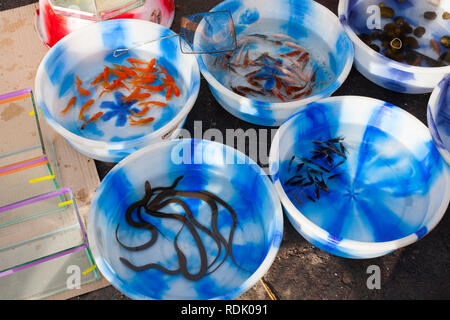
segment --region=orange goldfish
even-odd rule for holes
[[[155,119],[152,117],[145,118],[137,120],[134,119],[130,116],[129,115],[130,125],[136,126],[134,125],[144,125],[149,123]]]
[[[81,130],[84,130],[85,127],[88,123],[97,121],[103,114],[103,112],[99,112],[97,113],[83,124],[81,127]]]
[[[145,102],[138,103],[140,104],[139,105],[147,106],[149,105],[153,105],[161,107],[167,107],[167,104],[163,102],[155,101],[149,101]]]
[[[84,112],[87,109],[95,102],[94,99],[91,99],[87,101],[82,107],[79,114],[79,119],[85,121]]]
[[[76,101],[76,97],[75,96],[71,98],[68,103],[65,109],[60,112],[64,114],[65,114],[75,102]]]
[[[131,109],[131,113],[135,116],[139,117],[144,115],[148,112],[150,108],[147,106],[146,106],[139,112],[135,112],[132,110]]]

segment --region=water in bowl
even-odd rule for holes
[[[426,67],[440,67],[450,64],[450,13],[443,6],[439,6],[439,1],[402,1],[390,0],[386,1],[372,0],[355,2],[348,15],[348,24],[360,38],[364,42],[374,50],[393,60],[410,65]]]
[[[187,99],[185,82],[176,69],[165,57],[150,57],[147,53],[137,50],[118,58],[104,60],[103,57],[108,56],[111,52],[98,53],[88,56],[82,60],[63,76],[63,80],[59,89],[52,100],[53,110],[53,116],[67,129],[77,135],[90,139],[104,141],[122,141],[137,138],[151,133],[159,129],[169,122],[182,108]],[[118,86],[115,90],[105,90],[103,77],[98,84],[92,85],[91,81],[100,76],[106,66],[112,69],[116,68],[114,64],[124,66],[139,73],[137,68],[144,69],[148,66],[137,63],[133,64],[129,62],[130,58],[149,63],[154,58],[160,64],[174,80],[180,94],[176,96],[172,90],[170,98],[166,98],[168,87],[161,91],[152,91],[155,89],[160,90],[163,83],[161,79],[164,75],[155,71],[158,76],[158,80],[141,85],[152,87],[152,90],[143,88],[137,94],[151,94],[143,100],[145,96],[141,96],[128,102],[124,102],[123,98],[132,94],[135,88],[130,83],[132,76],[123,82],[128,88]],[[81,88],[90,91],[89,95],[82,95],[77,88],[75,75],[82,80]],[[94,102],[83,112],[84,120],[80,119],[80,112],[82,108],[90,99]],[[73,97],[77,97],[74,103],[65,114],[61,112]],[[118,76],[109,71],[108,84],[112,84]],[[100,112],[104,113],[100,117],[87,123],[86,122]],[[138,124],[132,120],[143,122]],[[148,103],[154,100],[158,103]]]
[[[419,161],[401,141],[375,127],[369,127],[353,124],[348,124],[340,127],[339,136],[344,137],[343,144],[346,150],[346,159],[341,164],[339,159],[335,160],[336,168],[332,169],[323,162],[312,160],[330,169],[330,173],[324,172],[317,177],[323,177],[329,192],[319,188],[319,199],[315,193],[315,184],[303,187],[305,183],[293,186],[286,182],[295,174],[302,157],[310,158],[316,145],[311,141],[325,141],[330,138],[325,132],[333,132],[336,128],[330,127],[317,129],[306,133],[307,136],[286,147],[289,152],[281,164],[280,179],[284,189],[290,200],[305,217],[337,238],[342,238],[359,241],[381,242],[399,239],[417,231],[425,219],[429,200],[427,194],[431,173],[424,168],[426,160]],[[361,143],[360,132],[366,132],[367,140]],[[295,155],[295,159],[291,161],[291,155]]]
[[[229,256],[222,265],[210,274],[196,281],[189,280],[180,275],[169,275],[155,269],[136,272],[122,263],[119,257],[124,257],[136,265],[140,266],[152,263],[157,263],[169,269],[178,269],[179,263],[174,246],[174,238],[181,229],[178,244],[187,258],[187,268],[192,274],[200,270],[200,260],[198,250],[190,232],[181,222],[168,219],[156,218],[143,213],[143,218],[157,227],[159,231],[158,240],[150,248],[140,251],[129,251],[120,246],[116,239],[115,231],[118,225],[118,237],[121,242],[131,246],[146,243],[151,236],[147,230],[130,227],[125,220],[125,210],[133,202],[141,199],[144,194],[144,185],[134,190],[122,190],[123,196],[114,200],[114,211],[108,213],[103,230],[108,230],[104,238],[103,256],[127,286],[146,296],[158,299],[206,299],[219,296],[241,285],[259,266],[265,258],[268,249],[267,240],[268,232],[260,214],[260,210],[253,200],[245,196],[245,187],[241,188],[227,177],[216,174],[212,177],[208,177],[201,172],[191,170],[189,171],[175,171],[163,176],[154,176],[149,180],[153,188],[161,186],[170,186],[175,179],[170,177],[184,176],[177,185],[176,190],[192,191],[205,190],[213,193],[229,203],[237,213],[237,222],[232,243],[232,253],[240,268],[233,263]],[[195,199],[179,197],[188,204],[196,219],[211,230],[211,209],[205,202]],[[218,225],[220,233],[228,239],[232,223],[232,217],[224,207],[219,205]],[[218,252],[217,244],[204,231],[198,231],[208,255],[208,263],[212,262]],[[171,204],[160,211],[168,213],[185,214],[179,205]],[[210,270],[214,269],[226,254],[223,246],[220,257]]]
[[[295,31],[288,33],[284,30],[286,21],[267,19],[261,19],[237,34],[237,40],[238,48],[232,53],[217,55],[203,56],[207,68],[216,79],[229,90],[252,99],[271,102],[278,102],[298,100],[320,92],[336,80],[336,76],[331,69],[329,63],[329,45],[315,32],[293,22],[289,22],[289,29]]]
[[[442,86],[439,100],[437,103],[437,108],[435,112],[435,117],[434,121],[436,126],[437,131],[446,149],[450,151],[450,80],[446,80],[448,81],[444,81]]]

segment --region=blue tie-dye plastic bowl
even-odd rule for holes
[[[442,218],[448,206],[450,197],[450,170],[434,145],[427,127],[410,114],[400,108],[376,99],[354,96],[342,96],[329,98],[310,104],[283,123],[274,139],[270,153],[270,172],[276,189],[291,223],[301,235],[313,244],[330,253],[349,258],[371,258],[384,255],[415,242],[430,232]],[[341,146],[333,141],[327,145],[322,143],[336,138],[345,138],[342,142],[346,159],[334,152],[341,151]],[[321,157],[316,157],[314,151],[334,149],[338,150],[325,151],[325,157],[330,154],[332,165]],[[328,191],[320,187],[323,180]],[[304,177],[303,181],[298,178],[292,179],[295,175]],[[320,198],[315,195],[317,184]],[[307,164],[311,161],[323,167]],[[308,174],[315,181],[311,185]]]
[[[131,50],[116,58],[112,53],[119,48],[130,48],[143,42],[174,34],[171,30],[157,24],[137,19],[118,19],[100,22],[81,28],[63,38],[46,54],[39,67],[35,81],[35,91],[37,102],[46,120],[52,128],[61,135],[78,151],[94,159],[111,162],[117,162],[133,152],[149,144],[169,139],[177,134],[177,129],[182,127],[187,115],[195,103],[200,88],[200,73],[195,56],[182,54],[179,47],[178,36],[151,43]],[[90,85],[91,81],[104,70],[105,65],[114,69],[113,63],[130,68],[129,58],[150,62],[154,57],[175,80],[180,92],[178,98],[173,93],[170,101],[166,101],[164,94],[168,89],[162,93],[152,92],[148,99],[140,101],[134,100],[128,103],[123,102],[122,97],[131,94],[132,88],[129,84],[130,91],[122,87],[117,91],[106,92],[99,98],[103,88],[100,84],[95,87]],[[90,122],[81,130],[83,122],[79,120],[80,109],[89,99],[94,99],[95,103],[85,111],[85,121],[100,111],[104,114],[95,122]],[[152,106],[145,116],[135,117],[132,112],[137,113],[145,108],[138,103],[151,100],[167,102],[167,107]],[[75,83],[75,74],[83,81],[82,88],[91,91],[90,97],[79,94]],[[154,117],[154,121],[143,125],[131,125],[130,117],[137,119]],[[75,103],[64,116],[61,112],[74,95],[77,99]],[[110,73],[108,79],[109,84],[113,83],[114,76]],[[137,64],[142,70],[147,66]],[[155,81],[149,85],[159,85]],[[145,89],[139,93],[148,93]]]
[[[427,117],[428,125],[432,138],[441,154],[448,164],[450,165],[450,74],[448,74],[438,85],[433,91],[428,104]]]
[[[383,2],[387,6],[394,9],[395,14],[393,18],[400,16],[414,28],[421,26],[425,27],[425,34],[417,39],[413,32],[406,35],[416,38],[419,46],[414,50],[437,60],[439,56],[430,46],[430,40],[434,39],[438,44],[441,55],[450,50],[440,44],[440,38],[445,35],[449,36],[450,20],[443,19],[444,12],[450,10],[448,1],[436,1],[414,0],[399,1],[395,0],[340,0],[338,7],[339,18],[347,33],[353,42],[355,49],[355,59],[354,63],[357,70],[368,79],[380,86],[393,91],[413,94],[428,93],[432,91],[445,74],[450,73],[450,66],[432,67],[425,64],[424,57],[420,65],[414,66],[406,63],[393,60],[375,51],[359,38],[357,34],[364,33],[369,35],[373,31],[367,27],[383,28],[386,23],[391,22],[391,18],[376,19],[379,15],[378,5]],[[428,11],[436,12],[436,17],[433,21],[425,19],[423,14]],[[375,40],[374,44],[380,45],[379,40]]]
[[[245,97],[232,91],[225,80],[229,76],[234,77],[233,73],[216,70],[215,55],[199,55],[198,59],[201,72],[207,81],[212,93],[221,106],[233,115],[243,120],[254,124],[268,126],[279,126],[285,119],[308,103],[328,97],[340,87],[347,77],[351,69],[353,61],[353,45],[335,15],[325,7],[313,1],[275,0],[266,1],[252,0],[226,0],[215,7],[210,11],[231,11],[235,27],[238,43],[243,36],[254,33],[271,34],[279,34],[291,36],[297,42],[308,49],[320,68],[316,76],[316,82],[320,84],[313,90],[312,94],[302,99],[284,102],[277,100],[275,96],[273,101],[264,101],[250,97]]]
[[[136,299],[232,299],[249,289],[263,276],[273,262],[282,238],[283,226],[283,216],[280,201],[269,178],[259,166],[239,151],[218,143],[204,140],[183,139],[163,142],[146,147],[129,156],[112,169],[102,182],[93,199],[88,218],[88,239],[97,266],[106,279],[127,296]],[[142,218],[155,224],[159,230],[157,241],[148,249],[133,252],[121,247],[116,240],[115,231],[119,224],[118,237],[121,242],[129,246],[140,245],[150,240],[151,234],[148,230],[130,227],[125,220],[125,211],[128,206],[143,197],[145,180],[149,181],[152,188],[171,185],[179,175],[184,175],[175,190],[194,191],[204,190],[214,193],[228,203],[236,212],[236,226],[231,247],[234,258],[240,268],[233,263],[229,256],[217,270],[196,281],[188,280],[181,275],[168,275],[158,270],[133,271],[121,262],[120,257],[124,257],[136,265],[142,266],[151,263],[159,263],[167,268],[175,270],[179,265],[173,242],[176,233],[182,230],[178,243],[187,258],[188,272],[195,273],[200,269],[199,254],[189,230],[178,221],[151,217],[142,210]],[[208,204],[197,199],[179,198],[184,200],[192,211],[195,218],[208,228],[212,227],[211,210]],[[216,243],[204,232],[198,230],[208,253],[208,264],[213,263],[209,271],[213,270],[225,256],[225,250],[223,245],[219,260],[212,262],[218,251]],[[217,203],[219,211],[217,223],[221,235],[229,240],[233,216],[221,205]],[[183,209],[175,203],[159,211],[183,214]],[[132,219],[137,219],[134,211]]]

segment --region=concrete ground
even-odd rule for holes
[[[306,299],[450,299],[450,217],[447,209],[447,213],[436,228],[423,239],[407,247],[380,258],[361,260],[346,259],[331,255],[313,246],[298,234],[286,219],[283,240],[277,256],[271,268],[263,278],[264,283],[277,299],[299,300]],[[426,124],[426,110],[429,94],[409,95],[392,92],[377,86],[366,79],[353,68],[347,80],[334,95],[359,95],[382,99],[400,107],[411,113]],[[228,128],[262,128],[242,121],[230,115],[216,102],[209,90],[206,82],[203,78],[198,98],[185,124],[185,128],[193,132],[193,122],[201,119],[204,132],[210,128],[216,128],[224,132]],[[176,0],[176,14],[172,29],[178,33],[181,16],[210,10],[220,0]],[[111,286],[74,298],[83,300],[106,299],[122,300],[127,298]],[[369,276],[366,271],[370,265],[379,265],[381,272],[381,289],[367,289],[366,282]],[[259,282],[256,286],[244,294],[238,299],[270,299],[263,284]],[[0,11],[35,2],[23,0],[1,0]],[[96,162],[101,180],[114,165],[108,163]],[[336,13],[339,0],[320,0],[320,2]]]

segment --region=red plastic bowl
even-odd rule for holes
[[[71,32],[89,24],[95,23],[95,21],[60,15],[55,13],[48,0],[39,0],[39,8],[36,13],[36,30],[43,42],[50,48],[62,38]],[[137,8],[116,16],[111,19],[139,19],[154,22],[166,27],[170,28],[174,18],[174,13],[175,9],[174,0],[146,0],[143,6]]]

